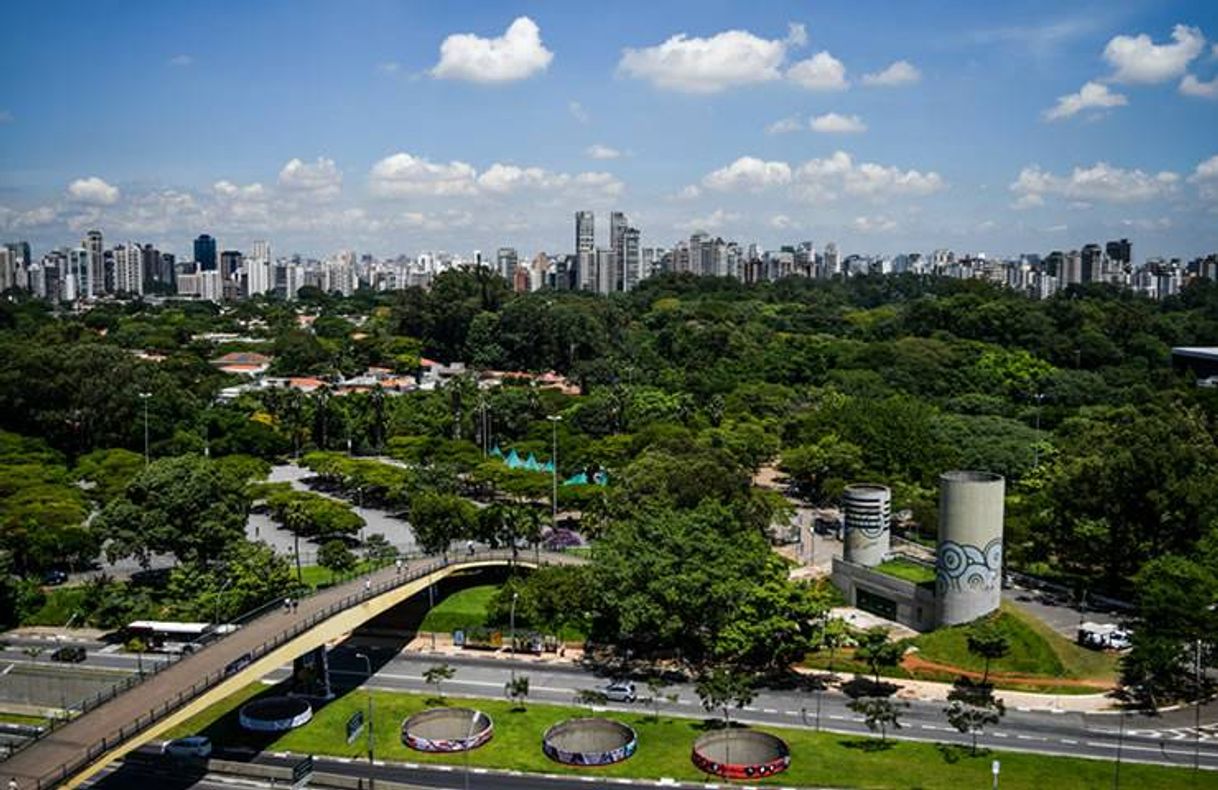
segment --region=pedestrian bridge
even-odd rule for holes
[[[229,635],[143,679],[72,719],[48,732],[0,764],[0,777],[15,779],[22,790],[80,785],[112,762],[295,658],[337,639],[453,573],[481,567],[580,563],[582,559],[571,555],[547,552],[488,551],[446,558],[422,558],[406,561],[400,570],[392,566],[302,599],[294,612],[286,613],[276,606]]]

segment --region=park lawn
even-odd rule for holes
[[[481,585],[460,590],[449,595],[435,605],[423,620],[419,630],[424,632],[447,633],[457,629],[466,630],[483,626],[486,621],[489,606],[499,589],[499,585]]]
[[[1109,682],[1115,680],[1116,656],[1097,651],[1089,651],[1074,644],[1014,605],[1004,603],[999,613],[992,618],[992,623],[1010,639],[1011,649],[1009,656],[991,661],[990,672],[1043,677],[1047,680],[1066,678],[1098,680]],[[969,652],[967,646],[968,625],[938,629],[912,640],[919,649],[919,656],[929,661],[979,672],[984,670],[984,659]]]
[[[903,787],[936,788],[989,787],[992,758],[1000,758],[1002,787],[1041,790],[1046,786],[1097,787],[1112,783],[1113,762],[980,750],[975,758],[964,748],[896,740],[881,748],[877,738],[817,732],[807,729],[757,727],[785,738],[792,750],[791,770],[758,784],[880,788]],[[662,716],[655,721],[643,706],[637,712],[600,714],[626,723],[638,732],[639,750],[631,759],[615,765],[592,768],[569,767],[552,762],[540,752],[541,734],[551,725],[571,717],[590,715],[586,708],[530,703],[522,710],[503,700],[449,698],[449,704],[476,706],[494,720],[494,738],[485,746],[467,754],[431,754],[412,751],[400,741],[402,720],[434,703],[427,695],[372,691],[377,757],[393,761],[463,765],[467,756],[472,767],[595,776],[704,781],[710,779],[691,765],[690,748],[694,739],[706,730],[703,720]],[[278,737],[270,736],[256,745],[274,751],[354,757],[367,753],[363,736],[350,746],[345,741],[345,723],[354,711],[367,709],[368,696],[357,689],[322,706],[308,725]],[[268,688],[256,683],[202,714],[186,726],[177,728],[173,735],[204,733],[220,745],[252,746],[250,734],[236,732],[236,706]],[[1218,787],[1218,773],[1125,763],[1121,768],[1122,780],[1130,787],[1153,789]]]
[[[0,712],[0,722],[12,724],[17,724],[37,726],[46,726],[49,718],[42,716],[5,712]]]
[[[301,580],[304,585],[311,588],[329,586],[335,583],[336,579],[350,578],[355,575],[377,569],[385,564],[365,560],[359,562],[353,570],[337,575],[327,568],[317,565],[306,565],[301,567]]]
[[[881,563],[873,569],[878,572],[919,585],[934,584],[935,580],[935,572],[933,568],[901,558],[894,558]]]

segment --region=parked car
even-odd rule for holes
[[[53,569],[45,572],[43,579],[43,585],[56,586],[64,584],[68,581],[68,573],[60,569]]]
[[[603,688],[602,692],[605,696],[607,700],[614,702],[626,702],[633,703],[637,700],[636,688],[633,682],[625,681],[617,681],[611,683]]]
[[[51,655],[51,660],[60,662],[75,663],[83,662],[86,658],[86,649],[79,646],[63,646],[55,650]]]
[[[212,744],[209,738],[204,736],[192,736],[168,741],[163,747],[163,753],[170,756],[180,758],[208,758],[212,752]]]

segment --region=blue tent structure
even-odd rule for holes
[[[554,464],[552,460],[548,460],[542,467],[542,471],[552,474],[555,470]]]
[[[502,459],[504,457],[500,448],[497,443],[490,452],[490,455],[493,457]]]
[[[521,467],[522,463],[517,453],[513,448],[509,453],[506,459],[507,466],[511,469],[517,469]]]
[[[534,454],[530,453],[523,466],[526,470],[533,471],[541,471],[541,466]]]
[[[603,470],[596,472],[594,477],[594,481],[596,485],[602,486],[606,486],[608,483],[608,477],[607,473]]]
[[[586,473],[582,472],[567,479],[563,483],[564,486],[573,485],[584,485],[588,484],[588,477]]]

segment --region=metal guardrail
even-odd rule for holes
[[[503,559],[509,562],[529,561],[529,553],[506,550],[492,550],[438,559],[425,566],[411,570],[352,593],[263,642],[244,656],[252,663],[335,615],[361,602],[380,595],[448,567]],[[65,781],[109,750],[125,742],[217,685],[226,678],[241,671],[226,667],[205,677],[158,706],[154,706],[131,723],[89,745],[84,756],[58,766],[36,779],[35,789],[52,788]],[[160,663],[153,672],[127,678],[124,682],[81,703],[79,707],[79,715],[92,710],[189,656],[182,656],[175,660]],[[268,614],[281,604],[277,600],[242,616],[247,623]],[[38,738],[28,741],[16,754],[50,734],[53,728],[47,728]],[[231,635],[225,635],[204,647],[199,653],[225,641]]]

